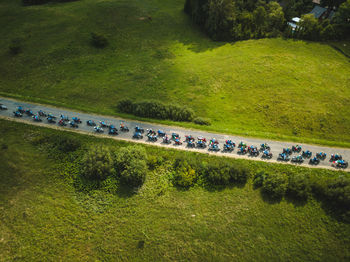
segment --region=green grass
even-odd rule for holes
[[[127,97],[135,100],[154,99],[171,103],[185,104],[194,109],[198,116],[209,118],[213,124],[209,127],[200,127],[194,124],[162,121],[167,124],[177,124],[187,127],[203,128],[207,130],[250,136],[350,147],[350,95],[349,82],[350,68],[349,59],[327,44],[279,39],[252,40],[233,43],[213,42],[198,29],[182,11],[184,0],[82,0],[69,3],[22,7],[19,0],[1,0],[0,5],[0,94],[104,114],[116,114],[116,104],[119,99]],[[109,40],[109,46],[104,49],[96,49],[89,44],[92,31],[102,32]],[[8,47],[13,38],[22,38],[22,53],[16,56],[9,54]],[[152,21],[139,19],[148,15],[152,16]],[[125,117],[135,117],[119,114]]]
[[[350,257],[350,226],[333,217],[318,201],[311,199],[306,204],[285,200],[275,203],[263,200],[258,190],[253,190],[250,180],[244,187],[234,187],[211,191],[198,187],[185,191],[177,190],[168,183],[166,177],[167,170],[161,169],[149,172],[145,183],[137,194],[123,193],[122,189],[116,196],[100,191],[87,195],[76,191],[67,172],[60,171],[70,161],[64,162],[59,158],[49,158],[45,147],[36,146],[31,142],[41,136],[55,137],[60,131],[0,120],[1,139],[0,192],[0,248],[1,260],[6,261],[20,260],[27,261],[48,260],[77,261],[107,261],[111,260],[136,261],[266,261],[348,261]],[[293,169],[310,172],[310,175],[334,175],[340,172],[271,165],[252,161],[236,160],[253,168],[276,169]],[[71,136],[87,145],[102,143],[114,147],[124,146],[128,143],[71,133]],[[183,154],[175,150],[165,150],[150,146],[145,146],[149,155]]]

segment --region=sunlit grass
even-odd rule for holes
[[[113,0],[96,1],[84,0],[68,3],[26,7],[19,6],[19,1],[3,0],[0,9],[0,49],[0,90],[2,95],[15,96],[28,100],[37,100],[73,108],[107,114],[116,114],[116,104],[119,99],[127,97],[135,100],[156,99],[170,103],[185,104],[194,109],[197,115],[211,119],[211,127],[200,127],[193,124],[180,123],[180,125],[234,134],[344,146],[350,146],[350,93],[349,84],[350,66],[348,58],[326,44],[279,39],[252,40],[232,43],[213,42],[197,29],[183,12],[183,0],[166,1],[152,0],[133,0],[129,1]],[[109,46],[104,49],[96,49],[90,45],[90,34],[93,30],[102,33],[109,39]],[[22,53],[16,56],[10,55],[7,48],[12,38],[22,38]],[[153,21],[139,18],[151,16]]]

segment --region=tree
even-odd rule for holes
[[[115,155],[115,168],[117,176],[120,180],[120,182],[130,186],[141,186],[145,179],[147,170],[147,166],[146,162],[147,156],[146,152],[143,147],[137,146],[127,146],[129,147],[124,147],[119,150]]]
[[[92,180],[97,180],[101,181],[106,179],[110,175],[114,174],[114,162],[110,153],[108,149],[99,145],[98,147],[91,147],[87,152],[84,157],[82,161],[83,166],[82,167],[82,172],[85,177]]]
[[[272,29],[282,30],[284,26],[285,22],[284,14],[282,8],[277,2],[271,1],[268,5],[268,26]]]
[[[254,26],[253,30],[257,32],[258,33],[258,37],[263,36],[263,35],[266,31],[267,21],[267,14],[265,8],[262,6],[260,6],[256,8],[253,13],[254,22]]]
[[[230,36],[229,31],[232,26],[234,5],[232,0],[209,0],[208,7],[208,17],[205,26],[209,34],[215,39],[228,39]]]
[[[318,40],[320,37],[320,26],[317,19],[315,18],[313,14],[306,14],[301,17],[301,21],[299,23],[298,36],[301,38],[309,40]]]
[[[336,8],[340,6],[340,5],[346,1],[347,0],[321,0],[321,5],[324,6],[328,6],[330,8],[336,7]]]
[[[321,35],[322,40],[331,40],[336,38],[336,33],[333,25],[331,24],[329,24],[323,28],[320,33]]]
[[[339,34],[341,38],[344,38],[349,37],[350,33],[350,0],[347,0],[347,1],[340,5],[340,6],[334,18],[334,22],[337,33]]]

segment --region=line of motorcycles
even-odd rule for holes
[[[199,136],[196,138],[191,135],[185,136],[185,139],[182,143],[180,135],[174,132],[170,136],[161,130],[155,131],[151,129],[147,129],[146,132],[147,140],[151,142],[155,142],[161,139],[163,144],[169,144],[173,143],[176,147],[185,143],[188,148],[199,148],[203,149],[208,147],[208,150],[216,152],[220,151],[225,152],[233,152],[237,144],[231,140],[226,140],[221,151],[219,144],[219,141],[214,138],[208,141],[205,137]],[[309,159],[309,165],[317,165],[326,159],[327,154],[323,152],[318,152],[312,158],[312,152],[308,150],[302,151],[302,148],[299,144],[290,148],[284,148],[282,152],[278,155],[277,160],[286,162],[290,161],[294,163],[302,163],[307,159]],[[34,122],[42,122],[42,118],[46,118],[48,123],[56,123],[60,126],[66,126],[68,125],[73,128],[78,128],[82,121],[77,117],[72,117],[71,121],[67,115],[62,115],[58,118],[50,113],[46,113],[40,109],[35,115],[32,110],[23,108],[22,106],[18,106],[16,110],[13,113],[15,117],[21,117],[25,115],[32,117]],[[237,154],[243,155],[248,154],[253,157],[256,157],[262,154],[261,158],[270,159],[273,157],[270,146],[265,143],[260,145],[259,150],[255,145],[247,146],[245,142],[240,142],[237,146]],[[118,130],[114,125],[101,121],[97,124],[92,120],[87,120],[86,124],[94,128],[95,132],[103,134],[106,128],[109,135],[118,135]],[[332,154],[329,161],[332,162],[332,166],[338,168],[348,168],[348,162],[344,160],[340,154]],[[143,139],[145,131],[142,127],[136,125],[132,138],[135,139]],[[124,122],[120,122],[119,130],[122,132],[129,132],[129,129]],[[0,103],[0,110],[7,110],[6,106]],[[294,153],[299,153],[298,155],[290,156]]]
[[[288,162],[289,160],[294,163],[299,163],[299,164],[303,163],[306,159],[309,159],[309,164],[312,165],[317,165],[322,161],[326,160],[327,154],[324,152],[317,152],[312,158],[312,152],[308,150],[302,151],[302,147],[299,145],[295,145],[297,146],[292,146],[292,148],[283,148],[283,152],[279,154],[277,160],[281,161],[285,161]],[[330,160],[328,161],[332,162],[332,166],[338,168],[347,168],[348,166],[348,162],[344,160],[343,161],[342,155],[338,154],[331,154]],[[292,153],[299,153],[299,154],[291,157]]]

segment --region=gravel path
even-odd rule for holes
[[[126,120],[118,118],[78,112],[50,106],[18,101],[6,98],[0,98],[0,103],[7,106],[9,110],[0,110],[0,117],[2,118],[59,129],[70,130],[81,133],[89,133],[97,136],[110,137],[116,139],[132,141],[140,143],[153,144],[159,146],[179,149],[223,156],[270,162],[277,162],[277,155],[282,152],[283,148],[291,147],[297,143],[284,142],[262,139],[219,134],[195,130],[184,129],[180,127],[166,126],[158,124],[139,122],[132,120]],[[212,152],[207,149],[191,148],[186,147],[186,142],[180,146],[176,146],[172,144],[168,145],[161,143],[162,139],[160,139],[156,142],[148,142],[145,134],[142,140],[132,139],[133,131],[136,126],[140,126],[145,129],[152,129],[156,131],[160,129],[170,135],[174,132],[181,136],[181,141],[183,141],[186,135],[191,135],[195,137],[202,136],[208,139],[215,138],[219,141],[219,145],[222,150],[225,140],[231,139],[237,144],[241,141],[245,142],[248,146],[254,145],[259,148],[261,143],[267,143],[271,148],[273,155],[272,159],[268,160],[261,159],[261,154],[257,157],[252,157],[248,155],[238,155],[236,147],[233,152]],[[30,109],[36,114],[40,109],[47,113],[51,113],[59,118],[61,114],[66,115],[70,118],[75,117],[81,118],[82,122],[77,129],[69,127],[69,124],[65,127],[61,127],[56,124],[51,124],[47,122],[46,118],[42,117],[43,122],[34,122],[32,118],[23,113],[23,117],[17,118],[13,117],[13,113],[19,105],[26,109]],[[336,148],[306,144],[300,144],[304,150],[310,150],[314,155],[318,152],[324,151],[328,157],[317,166],[308,165],[308,158],[301,164],[296,164],[289,162],[278,162],[283,163],[318,168],[329,168],[336,169],[331,167],[330,155],[336,153],[341,154],[345,160],[350,161],[350,149],[340,148]],[[92,120],[96,122],[103,121],[114,125],[119,129],[120,121],[124,121],[129,128],[131,132],[119,132],[117,136],[108,135],[108,130],[104,127],[104,133],[96,133],[93,128],[86,124],[86,120]],[[345,171],[350,171],[349,166]],[[291,157],[298,154],[293,153]]]

